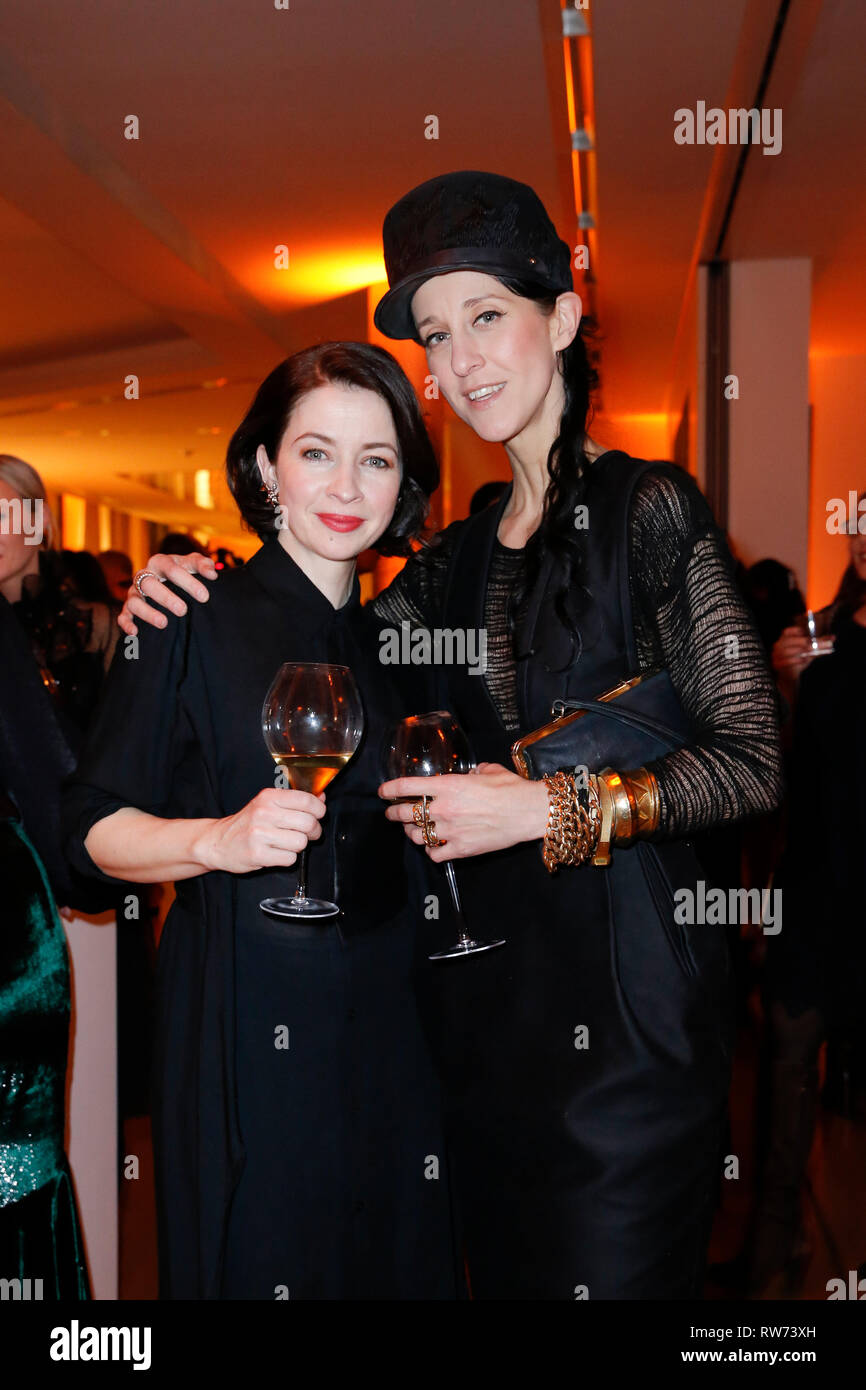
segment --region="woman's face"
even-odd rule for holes
[[[866,534],[859,533],[849,536],[849,547],[850,559],[855,569],[857,576],[861,581],[866,582]]]
[[[394,514],[402,473],[395,426],[388,404],[373,391],[328,382],[305,395],[292,412],[278,448],[276,459],[271,463],[263,446],[258,446],[257,459],[265,485],[276,482],[282,514],[283,543],[295,559],[302,550],[327,560],[350,561],[380,538]]]
[[[491,442],[516,442],[523,432],[539,422],[552,403],[561,408],[561,383],[555,354],[574,339],[580,320],[580,298],[572,293],[560,295],[553,313],[547,314],[534,302],[515,294],[490,275],[474,271],[457,271],[430,278],[414,294],[411,307],[420,338],[424,345],[430,370],[436,376],[440,389],[457,415],[469,424],[478,435]]]
[[[28,516],[27,506],[18,492],[0,478],[0,592],[10,601],[16,601],[21,595],[21,583],[24,577],[38,572],[40,546],[34,543],[34,528],[17,523],[19,518]],[[29,503],[31,513],[35,504]]]

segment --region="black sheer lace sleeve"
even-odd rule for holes
[[[658,779],[661,809],[659,831],[663,837],[686,835],[774,809],[781,795],[781,759],[775,690],[756,628],[736,584],[730,552],[701,493],[687,473],[674,479],[669,472],[648,471],[635,488],[630,521],[630,578],[639,668],[666,667],[696,734],[691,745],[649,764]]]
[[[730,552],[699,489],[686,473],[674,476],[669,468],[647,471],[635,488],[630,519],[630,581],[639,669],[666,667],[695,732],[692,744],[649,765],[659,779],[661,836],[685,836],[775,808],[781,793],[781,762],[775,689],[757,631],[736,584]],[[455,523],[414,556],[372,606],[378,622],[437,627],[446,577],[460,523]],[[515,666],[502,605],[490,607],[488,594],[487,623],[493,655],[501,637],[504,659],[484,676],[507,729],[516,728]]]
[[[370,605],[377,620],[397,625],[405,619],[413,624],[430,628],[436,627],[449,566],[460,525],[459,521],[433,536],[429,542],[409,557],[406,564],[384,591],[377,596]]]

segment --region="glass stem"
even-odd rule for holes
[[[298,859],[298,883],[295,895],[295,900],[302,900],[306,899],[307,850],[309,846],[305,846]]]
[[[470,939],[459,896],[453,862],[449,860],[445,864],[445,869],[454,911],[457,920],[459,940],[463,942]]]

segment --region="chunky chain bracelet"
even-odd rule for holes
[[[553,873],[562,865],[572,866],[582,864],[592,857],[601,830],[601,815],[597,793],[592,784],[577,786],[574,775],[560,771],[544,776],[550,800],[548,822],[543,844],[543,861],[549,872]]]

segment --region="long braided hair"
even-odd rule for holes
[[[565,403],[557,434],[548,452],[547,469],[549,480],[545,494],[540,524],[525,546],[522,574],[510,597],[508,620],[513,640],[520,612],[534,586],[545,553],[553,554],[561,582],[554,597],[555,612],[564,626],[576,639],[578,632],[572,599],[581,582],[585,531],[575,526],[576,509],[584,502],[587,486],[587,474],[592,465],[585,451],[592,398],[599,385],[599,374],[586,344],[595,337],[595,326],[584,317],[572,343],[558,354],[560,371],[563,379]],[[557,294],[527,282],[497,277],[513,293],[536,302],[544,313],[549,314],[555,307]]]

